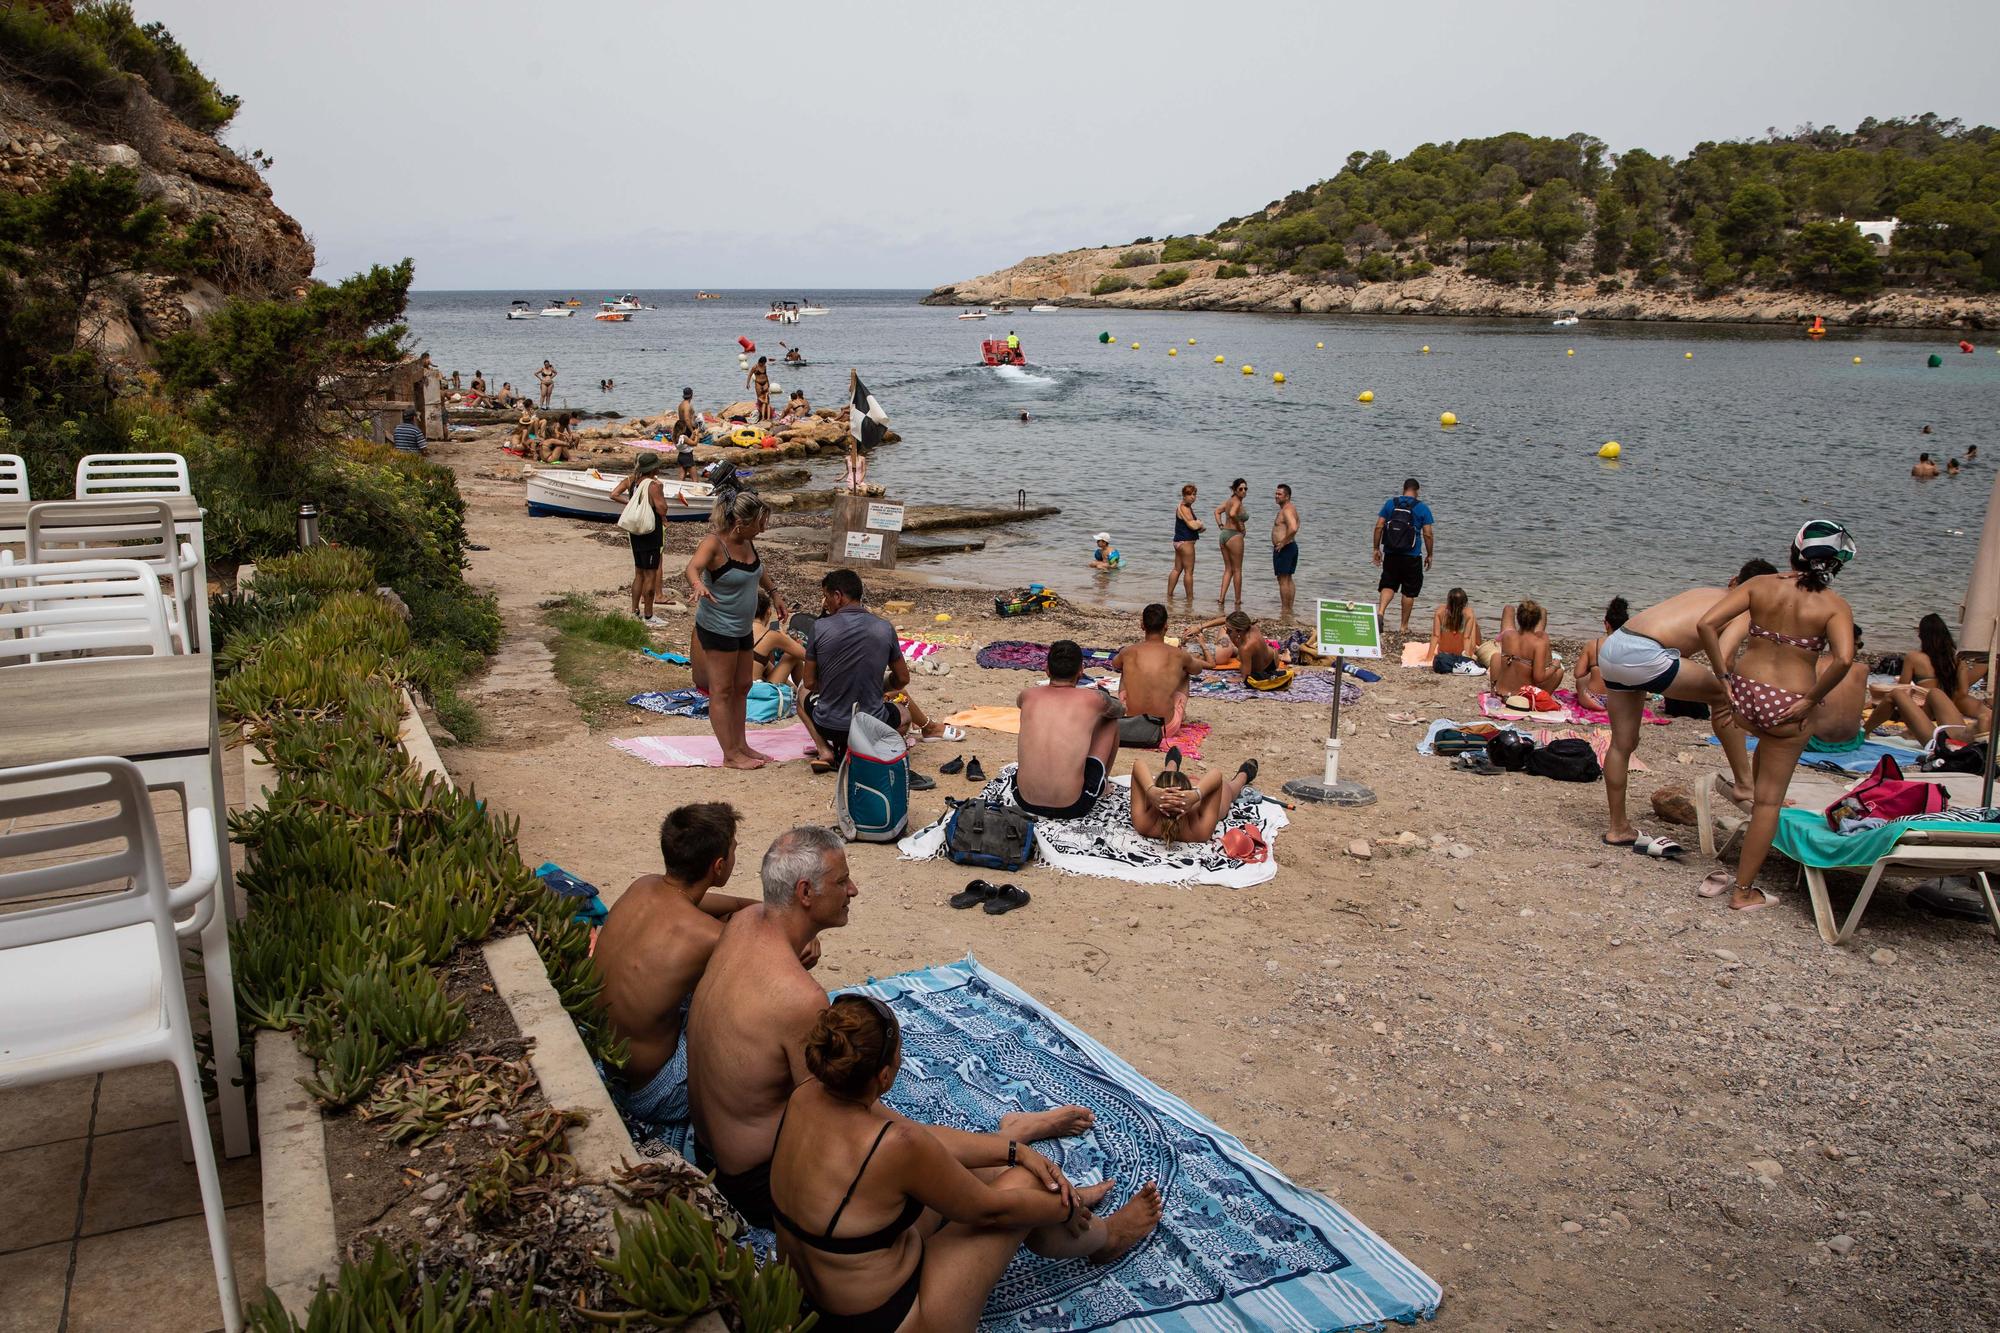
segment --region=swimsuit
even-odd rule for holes
[[[906,1196],[904,1208],[894,1220],[875,1231],[859,1237],[836,1237],[831,1234],[892,1123],[885,1121],[823,1233],[815,1235],[802,1228],[771,1201],[771,1214],[776,1223],[803,1245],[825,1253],[846,1255],[870,1253],[888,1249],[923,1216],[925,1205],[914,1197]],[[866,1311],[839,1315],[815,1304],[817,1327],[835,1333],[891,1333],[904,1321],[918,1294],[923,1263],[920,1251],[919,1263],[900,1287],[878,1306]],[[788,1104],[774,1138],[773,1155],[789,1109]]]
[[[774,1216],[770,1190],[771,1163],[768,1159],[757,1166],[742,1172],[730,1173],[722,1171],[698,1133],[695,1138],[697,1166],[712,1172],[716,1188],[747,1222],[756,1227],[768,1230],[772,1228]]]
[[[1174,540],[1175,544],[1198,541],[1199,535],[1197,530],[1181,517],[1181,509],[1177,508],[1175,517]]]
[[[642,1087],[634,1090],[619,1084],[611,1087],[613,1100],[624,1115],[653,1128],[690,1119],[687,1085],[687,1042],[683,1039],[665,1065]],[[684,1034],[691,996],[680,1005],[681,1026]]]
[[[1755,730],[1768,732],[1778,725],[1780,716],[1808,695],[1769,684],[1754,678],[1732,673],[1725,680],[1733,711]],[[1768,630],[1752,621],[1748,636],[1765,639],[1817,655],[1828,647],[1824,636],[1792,636]]]
[[[1084,760],[1082,789],[1076,800],[1064,807],[1046,807],[1032,804],[1020,795],[1017,784],[1014,794],[1015,802],[1023,811],[1041,817],[1055,819],[1075,819],[1087,814],[1093,809],[1101,794],[1106,777],[1105,765],[1094,755],[1087,755]]]
[[[1670,685],[1680,669],[1681,653],[1652,639],[1620,628],[1605,638],[1598,651],[1597,668],[1609,689],[1626,692],[1662,692]]]

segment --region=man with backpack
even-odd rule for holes
[[[1380,566],[1378,619],[1385,619],[1392,597],[1401,592],[1400,633],[1408,635],[1413,606],[1434,556],[1434,520],[1430,508],[1418,498],[1419,482],[1414,477],[1404,481],[1401,494],[1386,501],[1379,512],[1372,536],[1372,562]]]
[[[814,624],[803,665],[799,714],[819,752],[812,765],[814,773],[832,772],[845,752],[853,713],[858,709],[901,731],[916,726],[926,739],[963,740],[963,730],[930,720],[908,694],[909,672],[893,625],[866,609],[862,581],[852,569],[835,568],[822,577],[823,613]]]

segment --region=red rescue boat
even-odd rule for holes
[[[987,366],[1000,366],[1004,365],[1025,366],[1026,361],[1023,349],[1018,346],[1010,347],[1005,339],[989,339],[981,342],[983,364]]]

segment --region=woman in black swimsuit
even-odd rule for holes
[[[1205,527],[1197,518],[1193,507],[1197,493],[1195,484],[1184,484],[1180,491],[1180,501],[1176,509],[1173,542],[1173,566],[1170,576],[1167,597],[1171,602],[1176,584],[1184,579],[1186,596],[1191,601],[1194,595],[1194,569],[1199,538]]]
[[[824,1333],[931,1333],[974,1329],[992,1289],[1023,1242],[1038,1255],[1114,1261],[1150,1233],[1161,1212],[1156,1186],[1148,1182],[1119,1210],[1099,1218],[1093,1212],[1115,1182],[1074,1188],[1045,1157],[997,1134],[976,1134],[919,1124],[886,1109],[878,1100],[894,1084],[902,1054],[894,1011],[875,997],[844,993],[823,1010],[805,1041],[804,1060],[812,1079],[793,1091],[774,1141],[770,1181],[779,1253],[798,1271]]]

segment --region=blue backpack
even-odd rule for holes
[[[857,709],[851,717],[847,751],[839,769],[835,809],[841,832],[849,841],[895,842],[903,835],[908,823],[908,763],[906,742],[897,728]]]

